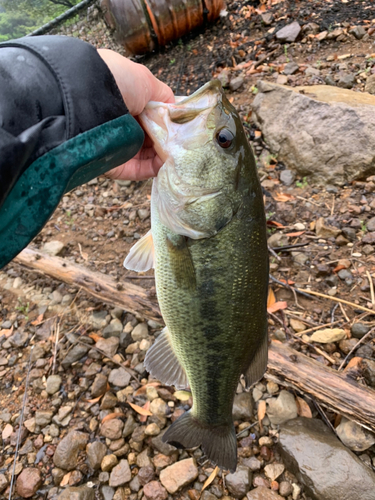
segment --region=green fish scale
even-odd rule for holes
[[[200,240],[188,240],[189,247],[196,275],[196,288],[192,289],[177,282],[175,270],[178,265],[165,242],[172,233],[158,221],[157,208],[153,208],[152,225],[156,259],[155,273],[157,293],[162,314],[171,335],[174,350],[187,375],[193,396],[192,414],[203,423],[210,425],[222,425],[232,421],[232,405],[240,375],[246,370],[256,350],[266,335],[266,305],[268,274],[268,258],[263,207],[248,198],[248,210],[242,210],[241,218],[237,216],[214,237]],[[261,198],[260,186],[256,194]]]

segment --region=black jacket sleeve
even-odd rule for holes
[[[128,112],[119,90],[110,71],[93,46],[75,38],[56,36],[42,36],[40,37],[27,37],[0,44],[0,207],[23,172],[36,160],[47,152],[80,134],[119,117]]]

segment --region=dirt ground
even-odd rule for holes
[[[271,288],[275,295],[270,297],[269,333],[271,339],[286,340],[294,347],[327,366],[344,369],[355,355],[357,367],[364,358],[374,362],[375,335],[369,335],[359,344],[360,334],[353,333],[353,325],[359,322],[366,333],[375,326],[375,229],[371,229],[375,212],[375,178],[365,179],[341,187],[312,185],[308,178],[296,179],[288,186],[279,177],[287,168],[271,152],[251,117],[251,106],[259,79],[291,85],[339,84],[342,73],[354,75],[352,90],[363,92],[367,78],[375,72],[375,5],[372,0],[272,1],[265,4],[254,1],[230,1],[217,23],[189,36],[155,54],[137,58],[179,95],[188,95],[212,78],[217,77],[225,84],[228,97],[239,112],[256,157],[263,189],[270,242]],[[7,351],[0,347],[0,367],[0,406],[16,417],[11,420],[15,434],[21,409],[31,345],[36,342],[34,335],[51,318],[49,329],[44,337],[46,363],[39,368],[43,381],[51,372],[57,319],[65,338],[59,349],[57,372],[67,379],[60,400],[74,404],[72,425],[85,422],[85,409],[79,403],[90,397],[89,387],[80,382],[83,373],[95,360],[89,357],[80,364],[62,368],[61,362],[69,345],[69,330],[82,337],[98,331],[92,320],[93,314],[105,310],[110,315],[113,308],[87,295],[76,286],[70,286],[24,268],[13,262],[0,272],[0,346],[15,331],[28,332],[28,341]],[[151,182],[116,182],[100,177],[64,196],[53,216],[31,246],[42,250],[45,243],[56,240],[64,244],[60,256],[72,262],[107,275],[120,284],[128,280],[147,289],[152,297],[155,293],[152,271],[139,276],[123,267],[122,263],[132,245],[149,230]],[[49,440],[38,463],[43,476],[43,486],[32,498],[56,498],[59,483],[52,480],[52,457],[60,438],[67,432],[65,427],[59,436]],[[314,344],[303,331],[329,324],[345,331],[345,340]],[[37,410],[49,410],[50,400],[39,397],[43,388],[34,384],[27,403],[26,418],[31,418]],[[276,31],[296,20],[303,28],[295,43],[279,43],[275,37]],[[0,458],[0,472],[8,477],[15,444],[3,437],[3,454]],[[120,359],[133,369],[143,360],[141,352],[138,358],[124,350]],[[79,481],[65,479],[70,486],[98,480],[82,467]],[[329,296],[310,298],[294,292],[293,287],[310,290]],[[179,497],[195,500],[196,484],[183,489]],[[360,457],[374,469],[374,449],[370,448]],[[124,311],[119,316],[124,325],[141,320]],[[283,73],[286,63],[298,63],[298,71],[286,77]],[[338,415],[328,411],[322,416],[334,426],[339,422]],[[358,370],[355,377],[360,384],[371,386],[371,380]],[[118,498],[140,498],[138,491],[131,490],[118,494]],[[137,374],[136,389],[148,382],[144,371]],[[303,490],[285,497],[295,500],[308,497]],[[316,231],[321,217],[328,228],[324,234]],[[366,32],[359,37],[352,30],[361,25]],[[215,483],[228,495],[222,480],[217,478]],[[22,455],[18,463],[26,467],[26,455]],[[152,336],[158,330],[152,322],[149,327]],[[319,415],[311,401],[307,399],[314,415]],[[0,428],[4,430],[5,421],[0,413]],[[348,304],[335,302],[335,298],[343,299]],[[203,484],[202,471],[197,483]],[[260,479],[254,486],[264,485]],[[319,71],[306,72],[309,67]]]

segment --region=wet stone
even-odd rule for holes
[[[97,374],[91,387],[91,392],[92,398],[96,398],[100,396],[106,392],[107,388],[107,378],[105,375],[101,374]]]
[[[87,434],[75,431],[71,431],[60,441],[56,448],[53,459],[55,466],[62,469],[69,471],[74,469],[78,462],[78,455],[81,450],[85,449],[89,437]]]
[[[57,500],[95,500],[95,493],[94,489],[84,485],[76,487],[69,487],[66,489],[59,495]]]
[[[61,376],[57,375],[51,375],[47,378],[46,385],[46,392],[50,395],[52,395],[59,391],[62,383],[62,379]]]
[[[375,474],[341,443],[337,437],[320,420],[301,417],[280,425],[279,450],[288,471],[292,472],[303,485],[308,496],[321,500],[329,500],[333,499],[350,500],[358,497],[358,491],[363,499],[375,499]]]
[[[117,387],[123,388],[129,385],[130,379],[131,381],[131,376],[125,369],[120,367],[120,368],[115,369],[111,370],[108,380],[111,384]]]
[[[273,398],[267,400],[267,414],[272,424],[280,424],[297,417],[297,405],[294,396],[290,393],[288,391],[282,390],[279,395],[277,399]]]
[[[109,420],[105,422],[101,425],[100,432],[101,435],[109,439],[114,440],[121,438],[122,434],[122,431],[124,427],[124,424],[120,419],[116,418],[115,419]]]
[[[147,500],[166,500],[168,496],[168,494],[165,488],[161,485],[159,481],[151,481],[151,482],[145,485],[143,489],[143,492]]]
[[[295,21],[276,32],[276,39],[282,42],[294,42],[297,38],[301,30],[301,26]]]
[[[16,347],[20,347],[24,346],[28,339],[28,333],[26,332],[22,332],[18,331],[8,339],[11,346]]]
[[[345,74],[341,76],[336,86],[347,89],[351,89],[354,85],[356,81],[355,79],[355,75],[353,74]]]
[[[372,446],[375,442],[375,435],[371,432],[368,431],[358,424],[354,422],[343,417],[340,423],[336,428],[336,432],[339,438],[342,442],[346,446],[350,449],[357,452],[366,450]]]
[[[149,466],[141,467],[139,470],[138,477],[139,481],[142,486],[150,482],[154,479],[155,473],[154,469],[150,464]]]
[[[160,480],[162,484],[170,494],[174,494],[181,488],[187,485],[193,481],[198,477],[198,469],[195,462],[193,458],[182,460],[162,470],[160,474]]]
[[[243,393],[235,395],[233,406],[233,419],[236,420],[247,419],[251,419],[253,415],[253,407],[254,403],[251,394],[244,391]]]
[[[264,486],[259,486],[247,493],[247,500],[285,500],[280,495]]]
[[[298,64],[293,62],[288,62],[290,63],[285,64],[283,72],[286,75],[291,75],[295,73],[299,70],[299,66]],[[281,178],[282,182],[286,183],[282,180]],[[285,185],[289,185],[291,184],[287,184]]]
[[[25,468],[18,477],[16,483],[16,490],[17,494],[24,498],[31,498],[36,492],[43,482],[41,472],[38,468]]]
[[[119,338],[115,337],[111,337],[107,338],[99,339],[96,343],[96,347],[105,353],[107,357],[111,358],[116,354],[119,344]]]
[[[115,487],[121,486],[127,483],[131,480],[131,472],[128,461],[126,459],[122,459],[118,465],[114,467],[110,475],[109,484],[111,487]]]
[[[81,344],[76,344],[67,354],[66,356],[61,363],[64,369],[68,367],[77,361],[79,361],[82,357],[86,355],[90,348]]]
[[[168,456],[168,457],[174,454],[177,450],[177,448],[169,444],[162,441],[162,437],[166,431],[166,429],[165,429],[157,436],[151,440],[152,446],[158,450],[158,451],[164,455]]]
[[[47,425],[51,422],[53,416],[53,412],[49,411],[37,411],[35,414],[35,423],[41,427],[43,427]]]
[[[102,460],[101,464],[101,468],[103,472],[109,472],[118,464],[118,460],[116,456],[117,455],[111,454],[109,455],[105,455]]]
[[[101,487],[101,493],[103,497],[103,500],[112,500],[114,496],[115,492],[115,491],[112,487],[105,485]]]
[[[353,337],[358,339],[362,338],[365,334],[367,334],[371,327],[362,323],[358,322],[359,323],[354,323],[351,328],[351,332]]]
[[[147,323],[139,323],[138,326],[137,324],[131,333],[134,342],[144,340],[142,339],[147,339],[149,336]]]
[[[107,452],[107,448],[105,444],[99,441],[97,441],[88,444],[86,449],[88,462],[90,467],[95,470],[100,469],[102,461]]]
[[[279,487],[279,494],[284,497],[287,497],[292,494],[293,490],[292,484],[288,481],[281,481]]]
[[[231,495],[236,498],[243,498],[246,494],[250,488],[251,483],[252,479],[252,474],[249,468],[243,465],[239,465],[234,473],[231,473],[226,476],[226,484]]]
[[[252,457],[243,459],[242,462],[243,465],[247,467],[252,471],[255,472],[261,469],[262,467],[262,462],[255,457],[254,456]]]

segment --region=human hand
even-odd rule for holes
[[[142,112],[146,104],[150,101],[171,102],[175,101],[173,93],[169,86],[157,79],[145,66],[135,63],[115,52],[107,49],[98,49],[99,54],[112,72],[123,98],[132,116],[137,116]],[[117,167],[106,173],[106,176],[113,179],[132,180],[143,180],[151,177],[155,177],[163,162],[156,153],[150,139],[146,134],[144,144],[136,156],[124,164]]]

